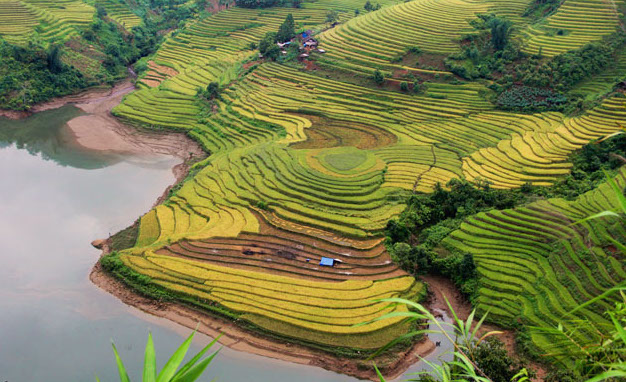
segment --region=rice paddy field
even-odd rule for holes
[[[123,264],[198,307],[230,316],[262,332],[326,348],[374,349],[409,329],[398,319],[354,327],[390,308],[374,300],[385,297],[422,298],[426,287],[396,267],[382,243],[385,224],[404,209],[403,199],[412,192],[430,192],[436,184],[456,178],[488,181],[496,188],[515,188],[527,183],[547,186],[571,171],[570,155],[590,141],[614,132],[626,118],[626,96],[614,95],[578,117],[555,112],[520,114],[498,111],[481,96],[485,85],[432,83],[424,95],[409,95],[349,84],[284,65],[256,61],[257,52],[248,47],[264,34],[277,29],[288,13],[292,13],[298,28],[323,30],[327,7],[337,7],[343,24],[320,33],[320,41],[327,53],[317,61],[321,66],[366,75],[376,68],[391,71],[403,68],[390,60],[413,45],[436,55],[454,52],[457,38],[470,31],[469,21],[478,13],[495,12],[519,21],[528,1],[417,0],[399,3],[382,3],[382,9],[353,18],[353,9],[363,7],[361,1],[304,3],[301,9],[273,8],[269,10],[232,8],[195,22],[168,38],[151,60],[149,70],[138,82],[139,89],[127,97],[113,112],[127,123],[185,131],[211,154],[205,161],[195,165],[196,172],[174,195],[141,218],[136,246],[120,254]],[[529,325],[552,325],[571,307],[615,284],[624,277],[623,267],[602,249],[590,226],[568,227],[570,222],[605,207],[611,196],[606,186],[571,201],[547,200],[519,209],[481,214],[469,219],[445,244],[474,254],[482,280],[478,303],[481,310],[491,310],[496,322],[522,317]],[[542,36],[543,25],[524,31],[529,52],[543,47],[544,54],[557,54],[598,38],[617,27],[615,16],[602,1],[567,2],[545,22],[551,28],[577,25],[563,40]],[[196,99],[197,89],[215,81],[225,88],[209,116]],[[594,10],[591,25],[576,19],[582,6]],[[580,86],[592,94],[604,85],[601,76]],[[334,268],[319,266],[322,256],[340,260]],[[550,341],[538,335],[532,340],[546,350]],[[564,280],[557,279],[564,269],[578,268]],[[600,319],[591,307],[583,313],[594,319]],[[581,252],[590,239],[595,244],[586,253]]]
[[[44,41],[65,41],[72,37],[77,37],[93,20],[95,13],[95,5],[101,5],[107,12],[108,16],[129,30],[141,23],[141,19],[131,11],[126,3],[115,0],[98,0],[94,3],[81,0],[0,0],[0,35],[9,42],[20,45],[24,45],[32,38],[36,37]]]
[[[546,18],[539,25],[532,25],[522,32],[525,37],[525,49],[531,53],[541,53],[547,56],[553,56],[571,50],[579,48],[590,42],[599,40],[604,36],[612,34],[618,27],[623,29],[623,26],[619,26],[624,4],[623,0],[565,0],[555,13]]]
[[[506,210],[480,213],[464,222],[459,230],[452,233],[443,243],[447,246],[469,252],[474,256],[480,275],[480,291],[477,304],[480,311],[488,311],[492,318],[505,325],[520,319],[524,324],[539,327],[555,327],[560,323],[575,326],[578,319],[587,319],[597,327],[584,327],[575,334],[582,343],[595,330],[610,325],[609,318],[601,313],[614,303],[607,301],[588,306],[566,320],[566,314],[581,304],[611,288],[623,283],[626,273],[618,251],[607,242],[607,237],[624,238],[624,225],[617,220],[571,225],[591,215],[612,208],[616,202],[616,196],[607,183],[571,201],[560,199],[543,200],[523,207]],[[548,353],[555,350],[561,344],[545,333],[531,331],[532,339],[537,346]],[[615,179],[622,188],[626,184],[623,170]]]
[[[416,47],[428,56],[442,57],[458,51],[460,38],[474,30],[469,23],[480,14],[495,13],[515,22],[514,37],[526,52],[551,57],[599,40],[621,28],[623,1],[566,0],[551,14],[535,24],[523,16],[531,0],[381,0],[379,11],[364,11],[365,0],[303,2],[301,8],[248,9],[233,7],[188,21],[177,30],[169,32],[157,51],[147,59],[148,69],[136,80],[137,89],[112,111],[125,123],[146,128],[182,131],[202,145],[210,156],[194,165],[190,176],[162,203],[140,217],[136,245],[118,253],[123,264],[188,305],[231,319],[258,332],[323,349],[375,350],[411,329],[400,317],[355,327],[389,311],[405,312],[405,306],[390,307],[376,301],[387,296],[423,300],[428,288],[393,263],[384,243],[384,226],[404,210],[406,197],[415,192],[427,193],[455,178],[489,182],[496,189],[515,189],[528,183],[546,187],[571,172],[570,156],[589,142],[615,132],[626,123],[626,95],[612,91],[617,80],[625,75],[626,57],[621,53],[610,69],[578,84],[573,91],[593,100],[599,94],[610,94],[577,116],[559,112],[521,113],[500,111],[487,98],[489,81],[462,82],[442,68],[418,69],[396,59]],[[601,238],[605,231],[616,237],[626,234],[618,224],[570,226],[571,222],[610,206],[612,195],[607,185],[572,200],[548,199],[515,209],[482,213],[470,218],[444,242],[446,247],[472,253],[480,273],[479,310],[490,311],[494,321],[505,324],[517,319],[529,325],[554,325],[574,306],[623,281],[626,274],[622,263]],[[0,0],[0,35],[9,42],[25,45],[33,32],[47,41],[76,37],[93,19],[96,5],[129,31],[142,23],[126,2],[115,0]],[[295,62],[283,64],[261,60],[255,45],[264,34],[277,30],[288,14],[293,14],[297,30],[312,30],[326,53],[312,53],[316,70],[305,70]],[[386,90],[363,81],[343,81],[325,73],[338,73],[359,79],[368,78],[377,68],[393,78],[398,71],[452,79],[430,82],[422,94]],[[223,90],[211,106],[198,100],[197,91],[216,81]],[[580,312],[588,319],[604,322],[597,305]],[[535,333],[531,339],[542,350],[549,351],[551,339]],[[332,28],[326,20],[328,10],[337,11],[340,23]],[[323,256],[337,260],[334,268],[319,265]],[[617,179],[625,185],[623,172]]]

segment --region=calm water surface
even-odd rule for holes
[[[154,334],[160,366],[190,331],[184,328],[129,307],[91,284],[87,275],[100,254],[89,243],[126,227],[149,209],[154,201],[174,179],[171,169],[177,162],[175,158],[159,156],[146,157],[105,155],[84,151],[74,146],[64,123],[82,113],[72,106],[41,113],[22,121],[0,120],[0,382],[47,382],[94,381],[95,373],[104,381],[118,381],[110,340],[114,340],[131,372],[131,378],[139,382],[145,341],[150,330]],[[357,381],[351,378],[317,368],[301,366],[234,351],[224,348],[203,380],[272,382]],[[199,335],[192,350],[199,351],[210,339]]]

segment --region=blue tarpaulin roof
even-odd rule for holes
[[[334,259],[325,257],[322,257],[322,258],[319,265],[322,266],[330,266],[330,267],[334,266]]]

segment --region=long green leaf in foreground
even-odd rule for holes
[[[124,365],[114,344],[112,342],[112,345],[114,352],[121,382],[130,382],[130,379],[128,375]]]
[[[148,340],[146,345],[145,354],[143,374],[143,382],[155,382],[157,373],[156,358],[153,341],[151,333],[149,333]]]
[[[190,335],[179,347],[172,355],[163,368],[159,374],[157,378],[157,382],[170,382],[176,373],[176,371],[182,362],[190,346],[196,331],[194,330]]]
[[[219,349],[206,358],[201,360],[211,347],[217,343],[221,335],[216,338],[212,341],[200,351],[178,371],[177,370],[184,359],[194,337],[196,329],[190,335],[178,348],[169,359],[157,377],[157,372],[156,357],[152,335],[149,334],[146,346],[142,377],[144,382],[194,382],[200,377],[219,352]],[[131,382],[125,367],[114,344],[112,344],[120,377],[120,382]],[[99,381],[96,375],[96,381]]]

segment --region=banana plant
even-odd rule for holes
[[[220,335],[201,350],[188,362],[183,367],[178,369],[184,359],[190,346],[196,331],[194,330],[191,334],[179,347],[172,355],[158,374],[157,372],[156,357],[153,340],[150,332],[145,350],[145,356],[142,377],[142,382],[190,382],[197,381],[218,353],[219,349],[206,358],[200,360],[219,339]],[[120,382],[131,382],[125,367],[113,342],[112,344],[119,374]],[[100,381],[96,376],[96,381]]]

